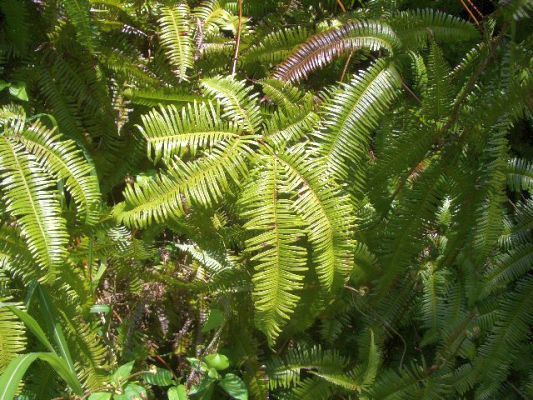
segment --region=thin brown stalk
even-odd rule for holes
[[[343,12],[346,12],[346,9],[342,1],[343,0],[337,0],[337,3]]]
[[[240,43],[241,42],[242,24],[243,4],[243,0],[238,0],[238,23],[236,41],[235,51],[233,59],[232,73],[230,74],[235,75],[236,73],[238,60]]]
[[[475,23],[477,25],[479,25],[479,21],[478,20],[467,5],[463,0],[459,0],[464,8]]]
[[[351,60],[353,56],[354,52],[352,51],[349,55],[346,61],[340,78],[340,82],[343,82],[347,71]]]

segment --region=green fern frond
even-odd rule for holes
[[[181,3],[172,8],[164,6],[161,10],[161,16],[159,20],[161,31],[161,42],[165,50],[165,52],[171,64],[176,68],[175,73],[177,77],[183,80],[188,80],[187,70],[193,68],[193,46],[191,36],[191,29],[189,23],[190,13],[189,6],[185,3]]]
[[[52,189],[53,182],[46,176],[38,165],[35,157],[25,152],[21,144],[15,143],[4,137],[0,137],[0,168],[2,172],[0,176],[0,187],[6,199],[7,211],[16,217],[21,227],[21,236],[26,240],[29,249],[39,266],[47,272],[47,279],[52,278],[64,260],[66,255],[67,236],[66,223],[61,214],[60,204],[56,194]]]
[[[238,183],[247,171],[246,160],[250,156],[253,143],[253,137],[240,136],[231,140],[227,143],[221,143],[203,158],[187,163],[177,159],[168,172],[162,172],[157,176],[145,183],[128,186],[124,194],[126,201],[116,206],[114,213],[119,222],[128,226],[145,227],[155,222],[160,223],[174,217],[183,216],[187,204],[195,204],[203,206],[213,205],[217,201],[229,190],[230,182]]]
[[[47,128],[37,121],[20,131],[18,138],[27,150],[34,155],[43,169],[47,171],[58,181],[64,181],[65,187],[73,198],[78,208],[78,212],[84,222],[90,225],[95,223],[98,219],[97,209],[99,205],[100,197],[98,180],[94,172],[94,168],[78,148],[73,140],[64,140],[62,136]]]
[[[401,79],[395,67],[384,61],[378,61],[369,69],[357,76],[348,84],[343,85],[340,90],[336,92],[332,99],[323,106],[324,119],[322,128],[317,134],[320,140],[319,152],[327,161],[328,170],[338,179],[342,181],[348,177],[349,172],[353,167],[360,168],[368,154],[368,146],[372,130],[377,126],[379,117],[383,115],[395,98]],[[359,175],[354,182],[355,187],[360,190],[364,183]]]
[[[247,50],[244,56],[244,62],[249,63],[267,63],[270,65],[275,65],[285,60],[296,46],[306,41],[309,37],[309,33],[307,29],[302,27],[294,27],[272,32],[265,36],[258,44],[253,46]]]
[[[236,124],[224,121],[221,117],[220,109],[215,107],[211,104],[203,104],[193,103],[181,109],[181,113],[175,106],[161,107],[159,111],[153,110],[146,115],[142,116],[142,125],[138,127],[146,141],[148,154],[156,163],[160,158],[168,162],[174,155],[182,156],[187,152],[194,156],[200,149],[211,148],[223,140],[227,141],[240,135],[240,129]]]
[[[507,184],[510,189],[517,192],[522,191],[533,192],[533,163],[525,159],[515,158],[509,160],[507,170]]]
[[[337,185],[326,180],[327,173],[322,160],[313,158],[300,146],[285,154],[280,154],[278,158],[282,167],[286,170],[287,187],[289,191],[297,193],[293,207],[308,225],[307,232],[308,238],[313,247],[313,259],[320,282],[325,290],[330,290],[334,282],[339,283],[350,273],[353,267],[353,244],[351,238],[351,234],[353,227],[353,214],[352,205]]]
[[[400,39],[403,47],[416,49],[425,46],[432,38],[438,42],[449,42],[474,40],[480,36],[474,26],[467,21],[434,9],[420,9],[414,10],[402,11],[392,16],[388,21]]]
[[[391,53],[399,44],[397,37],[389,26],[379,22],[367,21],[348,23],[338,28],[313,36],[300,46],[281,64],[277,67],[273,75],[274,78],[289,82],[299,81],[305,78],[313,71],[323,67],[339,56],[360,49],[368,49],[372,51],[384,49]]]
[[[311,107],[313,103],[313,98],[312,94],[304,92],[295,86],[294,86],[282,81],[273,79],[264,79],[259,82],[261,85],[264,93],[269,100],[288,111],[293,111],[297,109]]]
[[[301,372],[308,370],[315,370],[324,373],[331,373],[329,374],[341,373],[348,364],[348,359],[335,350],[324,350],[318,346],[308,348],[296,347],[288,351],[284,357],[273,357],[266,367],[266,371],[269,378],[269,384],[272,389],[279,388],[288,388],[300,383],[301,379]]]
[[[320,120],[319,116],[315,112],[302,109],[300,110],[284,112],[278,111],[265,123],[265,139],[276,148],[292,145],[312,131],[318,124]]]
[[[255,273],[253,277],[256,318],[257,325],[267,336],[272,347],[283,326],[292,314],[299,299],[298,292],[303,286],[303,274],[306,270],[307,256],[305,249],[297,245],[303,233],[300,229],[303,224],[294,213],[291,202],[286,197],[287,175],[286,166],[282,165],[276,157],[262,156],[260,170],[243,194],[244,217],[249,218],[243,227],[254,232],[254,236],[246,241],[246,250],[251,253],[257,253],[250,259],[256,262]]]
[[[96,32],[91,22],[90,9],[90,2],[87,0],[63,0],[62,2],[69,20],[75,28],[78,40],[85,45],[90,52],[94,51],[96,47],[96,39],[95,41]]]
[[[527,341],[530,333],[530,327],[533,320],[533,298],[531,294],[533,287],[533,279],[529,277],[524,277],[517,283],[516,290],[512,292],[502,300],[494,328],[487,340],[479,349],[479,355],[473,366],[473,373],[484,378],[481,386],[475,391],[479,399],[489,398],[506,378],[513,361],[517,357],[520,343]]]
[[[258,130],[261,123],[261,117],[259,107],[256,100],[257,94],[252,94],[252,87],[246,85],[244,81],[236,81],[232,76],[226,77],[219,76],[212,78],[206,78],[201,81],[201,86],[206,95],[220,102],[224,110],[223,117],[227,118],[238,124],[245,131],[249,133],[254,133]]]
[[[10,362],[14,358],[25,350],[26,346],[25,328],[23,323],[7,308],[6,308],[4,303],[0,301],[0,375]],[[10,305],[14,305],[11,302]]]

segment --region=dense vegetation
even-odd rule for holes
[[[0,0],[0,400],[108,399],[533,399],[533,360],[530,340],[533,317],[533,201],[532,128],[533,2],[526,0],[499,1],[211,0]]]

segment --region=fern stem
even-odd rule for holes
[[[231,74],[234,76],[236,73],[239,51],[240,44],[242,31],[242,27],[243,5],[243,0],[238,0],[238,24],[236,40],[235,53],[234,53],[232,70]]]

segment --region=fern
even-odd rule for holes
[[[22,145],[12,142],[3,135],[0,139],[0,163],[2,171],[0,186],[6,198],[7,211],[17,218],[21,226],[21,236],[26,240],[28,247],[38,264],[47,273],[47,279],[51,279],[57,272],[65,258],[67,252],[66,247],[67,241],[66,224],[64,219],[61,215],[60,203],[55,193],[51,190],[52,182],[39,167],[36,158],[29,154],[24,154]]]
[[[371,21],[349,23],[339,28],[319,34],[311,38],[296,49],[287,60],[278,66],[273,76],[277,79],[289,82],[298,81],[308,76],[310,72],[324,66],[340,55],[363,48],[375,51],[382,49],[392,52],[398,45],[398,40],[394,32],[387,25]]]
[[[190,28],[189,25],[189,17],[190,11],[187,3],[180,3],[175,8],[163,7],[161,10],[161,15],[159,22],[161,29],[161,42],[165,50],[167,56],[170,62],[175,69],[175,73],[177,77],[183,80],[187,80],[187,70],[193,67],[193,54],[192,41],[189,35]]]

